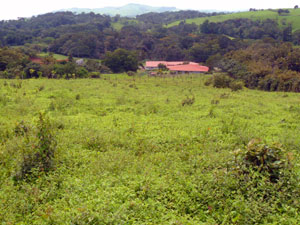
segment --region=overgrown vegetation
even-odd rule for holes
[[[56,141],[54,135],[53,136],[54,129],[44,112],[40,112],[38,121],[36,127],[29,127],[25,125],[23,121],[17,124],[14,132],[17,137],[22,137],[21,144],[19,151],[22,152],[22,156],[20,168],[14,177],[15,180],[30,180],[34,176],[38,176],[40,172],[46,173],[50,171],[54,166],[53,164],[56,145]]]
[[[209,77],[196,75],[164,77],[142,77],[137,75],[133,76],[124,75],[102,75],[100,79],[62,80],[35,79],[23,80],[0,80],[0,139],[0,222],[15,224],[83,224],[128,224],[132,223],[153,224],[296,224],[300,223],[299,156],[299,93],[268,92],[246,89],[234,92],[229,89],[221,89],[203,85]]]

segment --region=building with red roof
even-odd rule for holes
[[[209,71],[209,67],[204,66],[197,64],[199,63],[192,62],[174,61],[176,62],[162,61],[147,61],[145,66],[146,70],[151,70],[158,69],[159,64],[163,64],[164,65],[171,71],[177,73],[202,73],[207,72]]]

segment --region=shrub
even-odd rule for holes
[[[257,171],[258,172],[265,176],[268,176],[271,182],[276,182],[280,177],[281,173],[283,169],[287,168],[289,161],[285,157],[285,152],[280,144],[274,144],[270,146],[266,145],[259,139],[252,139],[244,150],[245,151],[239,150],[235,151],[237,167],[241,172],[245,174],[249,173],[249,170]]]
[[[89,78],[101,78],[101,74],[98,72],[90,72],[88,75]]]
[[[100,135],[96,135],[96,136],[91,137],[87,139],[85,145],[86,145],[85,147],[90,150],[95,150],[99,151],[104,152],[107,150],[106,147],[106,142],[104,138]]]
[[[205,86],[209,86],[213,84],[213,77],[211,77],[207,79],[204,84]]]
[[[23,158],[20,166],[20,170],[15,174],[15,180],[22,180],[30,178],[34,173],[35,169],[38,172],[49,172],[53,167],[54,154],[56,147],[56,141],[53,133],[52,126],[49,119],[42,111],[39,115],[39,119],[33,133],[35,137],[31,137],[28,127],[22,122],[17,125],[15,129],[15,134],[24,136]]]
[[[217,88],[226,88],[230,87],[230,83],[234,80],[232,78],[225,74],[217,74],[213,76],[213,86]]]
[[[230,89],[233,91],[235,91],[242,90],[244,86],[244,83],[241,81],[239,81],[235,80],[237,81],[232,81],[229,85]]]
[[[162,71],[168,71],[169,70],[165,64],[160,63],[158,66],[158,69]]]
[[[181,104],[183,105],[181,106],[189,105],[193,105],[195,101],[195,97],[194,96],[190,97],[188,96],[184,99],[183,99]]]
[[[39,92],[44,90],[45,88],[44,84],[43,86],[42,84],[38,89]]]
[[[127,74],[129,76],[134,76],[135,74],[136,73],[132,71],[128,71]]]

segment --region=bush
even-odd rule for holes
[[[277,182],[281,175],[282,174],[282,170],[287,168],[290,163],[289,160],[285,156],[285,152],[280,144],[274,144],[270,146],[266,145],[259,139],[253,139],[247,145],[246,149],[242,150],[238,150],[235,152],[236,156],[236,161],[238,170],[244,174],[248,174],[250,170],[256,171],[269,178],[271,182]]]
[[[207,79],[204,84],[205,86],[209,86],[213,84],[213,77],[211,77]]]
[[[101,74],[98,72],[90,72],[88,75],[89,78],[96,78],[94,79],[98,78],[101,78]]]
[[[183,105],[181,106],[192,105],[193,105],[195,101],[195,97],[194,96],[190,97],[188,96],[184,99],[183,99],[181,104]]]
[[[43,113],[39,113],[39,119],[36,126],[31,128],[32,132],[30,132],[30,128],[24,124],[24,121],[16,125],[15,132],[16,136],[24,136],[23,157],[20,167],[19,171],[15,174],[15,180],[25,180],[35,175],[34,171],[38,172],[49,172],[53,167],[54,154],[56,147],[56,141],[53,132],[52,126],[50,122],[48,117]],[[31,137],[33,133],[34,137]]]
[[[242,90],[244,86],[244,83],[241,81],[232,81],[229,85],[230,89],[233,91],[235,91]]]
[[[128,71],[127,74],[129,76],[134,76],[135,74],[136,73],[132,71]]]
[[[230,87],[230,83],[234,80],[232,78],[225,74],[217,74],[213,76],[213,86],[217,88],[226,88]]]

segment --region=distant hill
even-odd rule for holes
[[[142,14],[152,12],[156,12],[161,13],[159,12],[173,11],[177,11],[177,8],[173,7],[154,7],[145,5],[137,4],[127,4],[127,5],[120,7],[108,7],[91,9],[87,8],[76,8],[62,9],[58,11],[70,11],[79,14],[85,12],[83,13],[88,13],[93,12],[99,14],[104,14],[112,16],[114,16],[118,14],[122,16],[130,17],[134,17]]]

